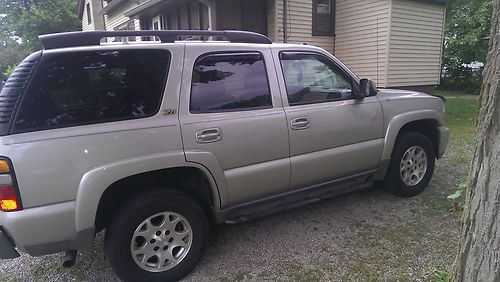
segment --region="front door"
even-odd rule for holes
[[[285,114],[283,110],[271,53],[268,46],[257,47],[253,50],[240,46],[226,52],[216,52],[221,47],[213,47],[213,51],[206,43],[201,49],[195,43],[186,46],[186,58],[184,66],[183,83],[181,94],[180,118],[183,141],[187,161],[200,164],[208,168],[214,174],[223,174],[218,184],[223,207],[235,205],[239,203],[274,195],[288,190],[290,182],[289,145]]]
[[[351,92],[355,83],[348,73],[333,60],[324,54],[307,52],[283,52],[274,54],[280,61],[283,80],[286,100],[288,104],[284,106],[290,133],[291,189],[323,183],[346,176],[364,172],[376,168],[383,146],[383,116],[380,103],[376,97],[368,97],[362,100],[353,98]]]

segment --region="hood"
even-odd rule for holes
[[[378,89],[379,93],[378,91],[377,97],[382,101],[400,100],[411,99],[441,99],[437,96],[435,96],[420,92],[407,90],[391,89]]]

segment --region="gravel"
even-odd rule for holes
[[[452,144],[448,154],[438,162],[433,180],[427,190],[419,196],[408,199],[397,198],[375,189],[348,194],[301,208],[242,224],[219,226],[216,231],[217,235],[208,248],[202,260],[186,281],[234,281],[291,280],[296,281],[363,280],[407,280],[422,281],[432,279],[435,270],[446,270],[453,262],[457,238],[460,228],[460,213],[447,211],[452,204],[446,197],[456,190],[457,185],[467,174],[467,165],[454,162],[456,146]],[[103,252],[103,234],[98,234],[94,252],[80,254],[76,266],[65,270],[61,263],[62,254],[34,258],[24,254],[18,259],[0,261],[0,281],[23,280],[48,281],[86,280],[109,281],[118,280],[111,269]],[[470,145],[465,148],[460,143],[460,151],[470,151]]]

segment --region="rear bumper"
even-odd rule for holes
[[[20,252],[27,253],[33,256],[38,256],[70,250],[92,250],[95,232],[93,228],[82,230],[76,230],[75,225],[75,201],[60,203],[45,206],[25,209],[20,211],[5,213],[0,213],[0,224],[2,232],[0,235],[0,257],[10,258],[15,254],[11,252],[14,247]],[[7,240],[1,238],[6,236]]]
[[[18,252],[17,252],[13,243],[0,226],[0,259],[11,259],[16,258],[20,256]]]
[[[441,158],[444,154],[446,150],[449,140],[450,132],[449,128],[443,127],[439,127],[439,144],[437,158]]]

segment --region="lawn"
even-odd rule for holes
[[[438,91],[437,94],[446,97],[446,126],[450,128],[451,132],[450,141],[450,147],[453,154],[452,163],[466,164],[470,163],[472,157],[471,146],[465,146],[472,144],[474,140],[477,108],[477,100],[478,96],[465,94],[461,92],[451,91]]]
[[[452,131],[452,140],[455,141],[462,140],[460,141],[470,142],[473,140],[475,131],[477,101],[478,96],[466,95],[460,92],[444,91],[438,91],[437,94],[446,97],[446,111],[447,113],[446,124]]]

